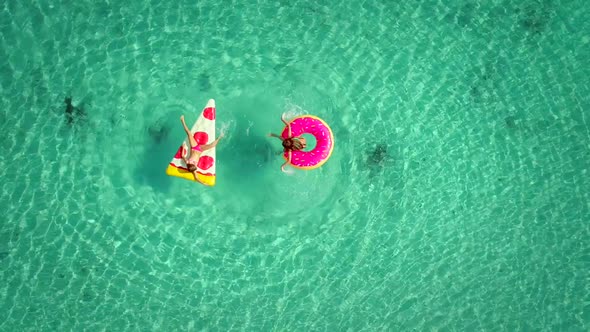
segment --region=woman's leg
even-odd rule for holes
[[[192,134],[187,126],[185,122],[184,116],[183,114],[180,118],[181,122],[186,133],[188,137],[189,142],[192,148],[196,146],[198,146],[198,144],[194,138]]]
[[[287,173],[287,171],[285,169],[286,166],[291,163],[292,155],[292,153],[289,149],[288,156],[288,157],[286,161],[282,164],[281,169],[282,172]]]

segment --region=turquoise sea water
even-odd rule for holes
[[[151,1],[1,1],[0,12],[0,331],[590,331],[590,8],[585,1],[532,0],[448,1]],[[228,127],[228,137],[218,145],[218,186],[209,189],[163,174],[183,135],[178,118],[183,113],[191,123],[210,97],[217,100],[218,127]],[[279,143],[264,135],[281,130],[280,114],[316,114],[331,125],[337,143],[331,160],[319,170],[285,175],[280,172]],[[69,95],[80,110],[68,118],[64,98]]]

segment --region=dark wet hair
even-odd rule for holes
[[[302,150],[304,148],[303,145],[299,139],[295,138],[287,138],[282,141],[282,144],[285,150],[287,151],[291,150],[292,151]]]
[[[187,167],[190,172],[193,172],[197,170],[197,167],[193,164],[187,164]]]

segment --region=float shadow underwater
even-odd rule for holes
[[[226,137],[220,141],[217,150],[217,157],[219,161],[218,174],[218,185],[232,191],[243,191],[246,195],[250,193],[254,186],[258,186],[268,174],[268,170],[278,156],[274,154],[279,150],[280,144],[277,139],[277,146],[273,145],[272,139],[267,136],[274,124],[280,129],[280,121],[267,115],[277,108],[275,103],[268,99],[248,96],[224,101],[223,106],[218,108],[218,117],[232,128],[227,128]]]
[[[229,181],[230,180],[240,182],[250,182],[253,178],[257,178],[263,174],[273,162],[273,158],[280,158],[275,152],[280,150],[274,149],[266,137],[256,136],[244,136],[239,138],[239,145],[231,142],[226,142],[227,146],[221,146],[218,151],[219,159],[223,161],[223,168]]]
[[[277,145],[273,147],[271,138],[265,136],[265,127],[257,123],[242,121],[236,124],[226,141],[220,141],[217,152],[217,155],[220,162],[218,170],[219,182],[218,184],[233,191],[244,191],[242,194],[248,195],[253,190],[263,183],[269,172],[276,158],[280,158],[276,153],[279,149],[280,143],[277,139]]]
[[[158,121],[145,129],[147,143],[142,155],[139,159],[139,163],[134,173],[134,177],[136,182],[142,185],[147,185],[161,192],[169,192],[173,179],[165,173],[166,168],[173,156],[180,143],[182,138],[175,139],[169,135],[172,127],[170,121]]]

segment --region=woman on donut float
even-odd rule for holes
[[[281,167],[281,171],[285,172],[285,166],[291,162],[292,154],[293,151],[298,151],[303,150],[306,146],[306,139],[300,136],[294,137],[293,138],[291,128],[289,124],[284,118],[284,113],[281,117],[281,120],[285,125],[288,129],[288,134],[287,138],[283,138],[282,136],[271,133],[268,135],[271,137],[275,137],[281,140],[285,152],[288,153],[288,157]]]
[[[334,139],[333,134],[329,126],[321,119],[312,115],[301,115],[287,122],[282,115],[281,119],[285,126],[280,135],[270,134],[271,137],[276,137],[280,139],[284,148],[283,155],[286,161],[281,167],[282,172],[286,172],[284,167],[288,164],[295,168],[306,170],[316,169],[324,164],[330,157],[334,147]],[[303,151],[306,146],[306,141],[301,135],[306,134],[313,136],[317,142],[311,151]]]

